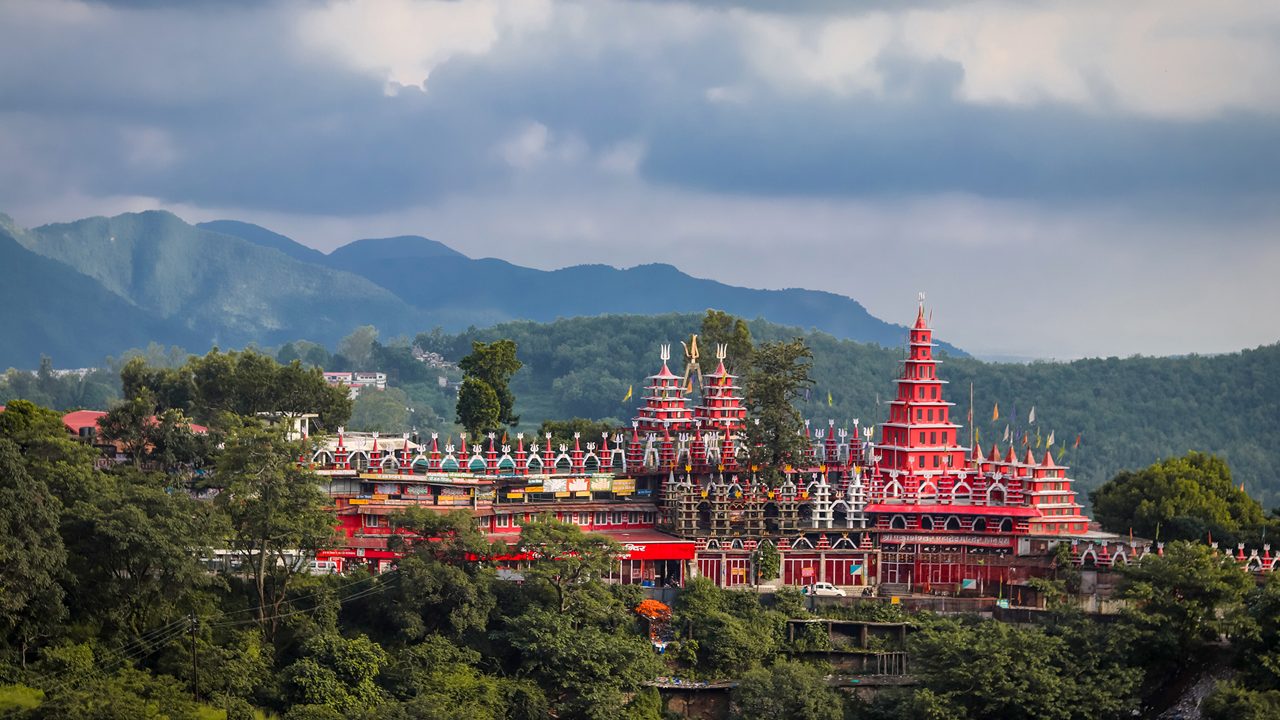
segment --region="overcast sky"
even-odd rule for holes
[[[494,256],[537,267],[667,262],[695,275],[753,287],[807,287],[850,295],[886,321],[910,322],[918,290],[927,291],[940,335],[978,354],[1055,357],[1231,351],[1280,339],[1280,3],[1259,1],[865,2],[755,2],[228,0],[6,0],[0,4],[0,208],[25,226],[140,209],[169,208],[192,222],[224,217],[253,221],[325,250],[360,237],[421,233],[475,257]]]

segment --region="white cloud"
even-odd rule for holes
[[[1210,4],[1189,0],[1075,0],[1069,3],[1036,3],[987,0],[931,9],[859,15],[853,17],[739,13],[740,40],[757,77],[777,87],[822,90],[839,95],[888,91],[876,66],[883,53],[903,53],[918,60],[949,60],[964,68],[957,98],[970,103],[1029,105],[1063,103],[1100,111],[1186,119],[1211,117],[1233,109],[1280,112],[1280,5],[1242,0],[1226,0]]]
[[[747,50],[747,56],[757,74],[777,87],[787,89],[818,88],[841,95],[882,90],[883,80],[874,63],[891,39],[893,23],[888,15],[877,13],[858,17],[815,20],[804,17],[744,14],[740,15],[741,41]]]
[[[304,11],[297,23],[298,39],[304,48],[316,54],[335,53],[350,66],[381,77],[387,82],[388,92],[394,92],[397,86],[425,87],[432,70],[455,56],[484,54],[490,51],[504,34],[533,30],[543,27],[550,14],[550,0],[478,0],[463,2],[448,0],[335,0],[324,6]]]

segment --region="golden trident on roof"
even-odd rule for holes
[[[683,379],[683,383],[686,393],[692,393],[691,377],[696,374],[700,388],[703,383],[703,379],[699,363],[698,334],[692,334],[689,343],[681,342],[686,359],[686,367]]]

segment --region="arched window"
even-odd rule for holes
[[[967,505],[972,503],[972,493],[968,483],[960,482],[953,487],[952,496],[952,503],[958,505]]]
[[[1004,533],[1008,533],[1012,532],[1013,528],[1013,524],[1011,518],[1004,518],[1001,522],[999,526],[999,532]]]
[[[901,515],[896,515],[891,519],[890,526],[891,529],[906,529],[906,519]]]
[[[1006,492],[1002,485],[997,484],[992,486],[988,491],[987,496],[987,504],[997,506],[1006,504]]]
[[[972,528],[973,532],[986,532],[987,528],[987,524],[986,520],[982,518],[979,518],[974,521]]]
[[[961,526],[959,518],[951,516],[946,520],[945,529],[949,531],[957,531],[961,530]]]
[[[928,516],[923,516],[921,519],[921,530],[934,530],[934,523],[932,517]]]

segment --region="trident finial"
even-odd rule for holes
[[[727,355],[727,343],[718,343],[716,347],[716,356],[718,360],[722,361],[726,359]]]
[[[660,347],[660,358],[664,363],[670,360],[670,351],[671,347],[669,343],[667,344],[662,344]]]
[[[926,294],[923,290],[918,293],[918,299],[922,309],[926,299]]]

